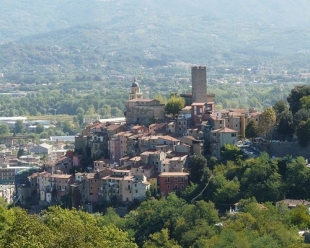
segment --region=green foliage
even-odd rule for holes
[[[182,110],[185,105],[185,99],[181,97],[175,95],[171,95],[171,97],[169,98],[165,107],[165,110],[166,114],[172,114],[174,118],[176,114],[178,114],[180,110]]]
[[[150,235],[149,238],[143,245],[144,248],[155,248],[159,247],[168,248],[180,248],[182,247],[176,244],[178,243],[168,237],[169,236],[168,229],[166,228],[160,231]]]
[[[310,119],[307,120],[309,121],[302,121],[299,125],[297,129],[297,136],[299,144],[304,147],[308,146],[308,145],[310,141]]]
[[[0,136],[4,136],[9,135],[10,132],[8,126],[6,124],[0,123]]]
[[[261,202],[270,201],[274,201],[280,199],[283,195],[281,176],[278,172],[278,168],[276,162],[270,161],[268,156],[269,155],[265,154],[260,157],[253,160],[249,160],[247,164],[246,168],[242,176],[241,183],[241,190],[245,193],[245,197],[250,197],[255,196],[257,200]]]
[[[225,160],[227,161],[228,160],[236,161],[239,157],[240,159],[242,155],[243,154],[239,147],[235,145],[229,144],[225,144],[221,149],[221,157]]]
[[[265,109],[261,115],[259,121],[258,128],[259,126],[259,132],[262,136],[266,137],[272,130],[273,129],[275,124],[276,124],[276,114],[273,108],[272,107],[268,107],[270,108]]]
[[[294,132],[294,119],[292,113],[288,110],[284,110],[286,111],[283,111],[279,120],[279,123],[277,128],[277,132],[281,135],[282,135],[284,141],[287,135],[292,135]]]
[[[309,211],[306,206],[302,205],[299,205],[295,208],[289,213],[290,215],[291,220],[294,225],[298,226],[298,228],[302,229],[306,229],[310,227],[310,218]]]
[[[16,134],[23,133],[25,130],[24,124],[22,120],[17,120],[14,127],[14,131]]]
[[[302,108],[302,103],[301,99],[305,96],[309,96],[310,94],[310,86],[306,85],[298,85],[292,89],[287,99],[288,102],[290,106],[290,110],[292,111],[293,115],[297,112]],[[306,100],[305,97],[304,100]]]
[[[25,152],[24,149],[20,148],[17,153],[17,158],[19,158],[24,155]]]
[[[207,159],[201,155],[195,155],[191,157],[189,162],[190,178],[191,182],[196,183],[202,182],[201,181],[202,179],[206,170],[207,170]]]
[[[294,114],[294,126],[296,130],[302,121],[307,121],[310,117],[310,110],[306,109],[300,109],[299,111]]]
[[[257,122],[253,120],[251,120],[246,127],[245,132],[246,139],[247,138],[252,138],[250,139],[257,137],[258,137],[259,133],[259,130]]]
[[[42,124],[38,124],[36,127],[35,131],[38,135],[39,134],[43,133],[45,129],[43,125]]]
[[[304,158],[300,157],[297,157],[288,162],[285,176],[286,196],[287,197],[295,199],[309,199],[310,195],[308,191],[310,179],[310,171],[308,167],[306,166],[306,162]]]
[[[288,106],[287,102],[283,100],[280,100],[276,102],[273,106],[274,109],[277,116],[278,116],[283,112],[286,110],[288,110]]]
[[[302,96],[304,97],[300,98],[300,103],[302,108],[305,109],[310,109],[310,97],[309,95],[305,95],[307,96]]]

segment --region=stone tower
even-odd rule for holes
[[[206,76],[207,78],[206,71],[206,66],[193,66],[191,71],[192,79],[192,102],[206,103],[207,101],[207,83]]]
[[[137,80],[135,78],[133,83],[132,83],[129,95],[129,100],[140,99],[144,98],[143,97],[143,93],[141,92],[139,84],[135,81]]]

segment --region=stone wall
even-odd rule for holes
[[[287,155],[291,155],[294,157],[302,156],[303,157],[310,160],[310,144],[306,147],[302,147],[296,142],[272,142],[267,143],[262,143],[254,144],[253,146],[257,147],[263,151],[265,151],[271,156],[279,157],[283,157]]]

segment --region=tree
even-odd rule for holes
[[[285,178],[286,196],[287,198],[300,199],[308,199],[310,195],[309,190],[309,186],[310,172],[309,168],[307,168],[305,159],[302,157],[297,157],[291,161],[287,164],[286,173],[284,177]]]
[[[17,153],[17,158],[19,158],[24,155],[24,149],[22,149],[20,148]]]
[[[37,134],[40,134],[45,131],[43,130],[45,129],[43,125],[41,124],[37,124],[36,129],[35,130]]]
[[[290,110],[292,111],[293,115],[299,110],[302,108],[302,104],[300,101],[300,99],[304,96],[309,96],[310,94],[310,86],[306,85],[301,85],[294,87],[291,91],[287,99],[288,102],[290,106]]]
[[[285,137],[288,135],[292,135],[294,132],[294,121],[292,113],[288,110],[285,110],[282,114],[280,118],[277,130],[278,133],[283,136],[283,140],[285,140]]]
[[[207,168],[207,159],[201,155],[195,155],[191,157],[189,162],[190,178],[191,182],[195,183],[199,183],[203,177],[204,173]]]
[[[64,133],[69,133],[70,135],[74,133],[74,126],[72,122],[72,121],[67,120],[65,121],[64,122],[62,126],[62,129]]]
[[[276,122],[276,114],[273,108],[272,107],[268,107],[270,108],[265,109],[261,115],[259,121],[258,128],[259,126],[259,132],[262,136],[267,137],[267,136],[272,130]]]
[[[175,115],[179,113],[179,111],[181,111],[185,105],[185,99],[182,97],[177,96],[175,95],[171,95],[171,96],[167,102],[166,107],[165,105],[165,110],[166,114],[172,114],[174,118],[175,116]]]
[[[14,208],[14,221],[10,227],[4,235],[3,240],[3,247],[55,247],[56,237],[55,233],[54,233],[46,226],[42,222],[40,218],[36,215],[29,215],[26,211],[19,208]]]
[[[21,133],[23,133],[25,129],[24,124],[22,120],[17,120],[14,126],[14,131],[16,134]]]
[[[280,199],[283,195],[283,187],[282,183],[281,176],[278,172],[277,161],[270,160],[269,155],[265,153],[259,157],[252,160],[247,161],[244,172],[241,176],[241,193],[244,194],[244,197],[254,197],[260,202],[270,201],[274,201]]]
[[[238,146],[230,144],[226,144],[222,147],[221,148],[221,152],[220,150],[221,156],[225,161],[230,160],[234,161],[241,157],[243,153],[242,152],[240,148]]]
[[[0,136],[5,136],[9,134],[10,132],[8,126],[6,124],[0,123]]]
[[[307,120],[309,121],[302,121],[299,125],[297,129],[297,136],[299,144],[304,147],[308,146],[308,145],[310,141],[310,119]]]
[[[163,96],[159,94],[156,94],[154,97],[154,99],[158,100],[161,104],[166,104],[167,102],[167,101],[166,97]]]
[[[301,107],[304,109],[310,109],[310,96],[303,96],[300,100]]]
[[[280,100],[276,102],[273,107],[278,118],[280,115],[280,114],[286,110],[288,110],[288,106],[287,102],[283,100]]]
[[[300,109],[299,111],[294,114],[294,128],[297,129],[297,128],[302,121],[307,121],[310,117],[310,110],[308,109]]]
[[[309,215],[307,207],[304,205],[298,205],[297,207],[290,211],[290,215],[292,223],[297,226],[301,229],[305,229],[310,227],[310,215]]]
[[[165,228],[160,231],[150,235],[149,238],[143,245],[144,248],[155,248],[159,247],[168,248],[180,248],[182,247],[178,245],[177,242],[172,239],[170,239],[168,230],[169,229]]]
[[[258,125],[256,121],[252,120],[251,120],[246,127],[245,131],[245,135],[247,139],[248,138],[252,139],[256,137],[258,137],[259,133]]]

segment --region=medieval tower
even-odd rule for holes
[[[206,66],[193,66],[191,71],[192,79],[192,100],[193,104],[195,102],[203,103],[207,102],[207,82],[206,77],[207,79],[206,70]]]

